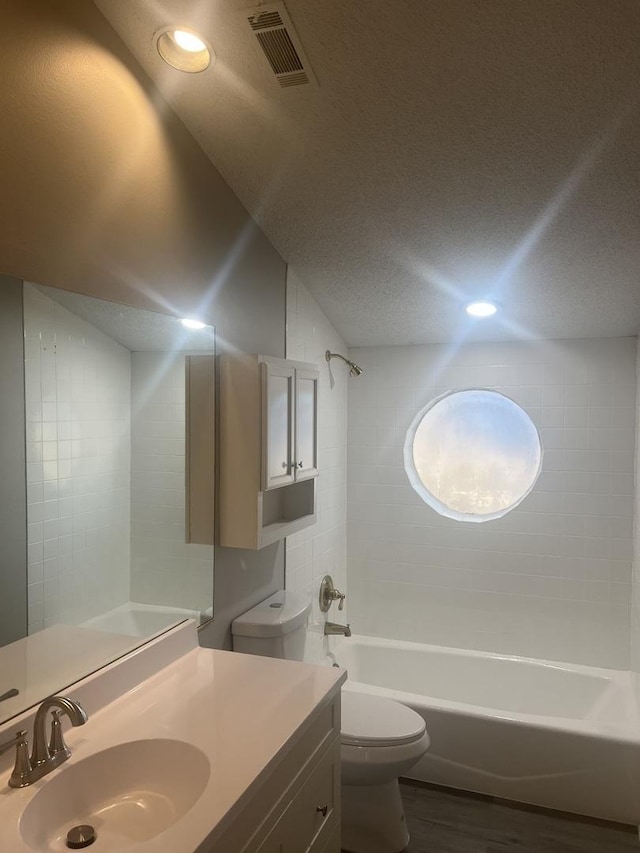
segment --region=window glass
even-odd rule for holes
[[[510,398],[496,391],[478,388],[451,392],[434,399],[418,413],[407,432],[404,449],[405,468],[412,486],[428,505],[442,515],[458,520],[480,522],[501,517],[520,503],[532,489],[540,473],[542,461],[542,447],[538,431],[527,413]]]

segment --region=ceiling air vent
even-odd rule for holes
[[[286,88],[317,83],[284,4],[279,1],[258,6],[248,10],[247,20],[280,86]]]

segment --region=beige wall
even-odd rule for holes
[[[25,405],[24,388],[22,320],[23,316],[21,281],[0,276],[0,432],[2,438],[0,442],[0,539],[2,545],[0,552],[0,646],[23,637],[27,630],[27,532],[25,466]]]
[[[637,698],[640,703],[640,501],[638,497],[638,486],[640,482],[640,345],[637,349],[636,374],[636,429],[634,494],[635,498],[634,513],[631,612],[631,669],[634,674],[634,678]]]
[[[86,0],[6,0],[0,38],[0,116],[0,191],[4,212],[0,241],[0,273],[150,308],[205,314],[227,340],[243,348],[282,354],[284,343],[284,311],[285,265],[177,117],[167,107],[98,10]]]
[[[143,307],[199,316],[216,325],[220,345],[284,356],[285,296],[285,265],[177,117],[167,107],[98,10],[86,0],[6,0],[0,36],[0,117],[0,194],[4,214],[0,231],[0,273]],[[228,640],[229,619],[284,582],[281,548],[262,556],[219,548],[216,557],[216,624],[207,641],[218,646]]]

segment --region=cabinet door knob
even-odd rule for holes
[[[303,463],[304,462],[300,461],[297,463],[298,467],[298,468],[302,468],[303,467]]]
[[[288,467],[287,464],[287,462],[282,462],[282,468],[285,469]]]
[[[328,810],[328,805],[324,805],[322,806],[318,806],[316,807],[316,811],[317,813],[321,813],[323,817],[326,817]]]

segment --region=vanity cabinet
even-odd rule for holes
[[[230,828],[207,853],[308,853],[340,853],[340,697],[339,692],[333,702],[319,713],[311,724],[289,748],[287,754],[240,813]]]
[[[168,853],[340,853],[340,689],[348,674],[342,669],[199,647],[194,621],[186,621],[71,687],[69,692],[90,714],[87,726],[65,732],[71,753],[69,763],[25,789],[0,797],[0,851],[14,853],[61,849],[59,842],[72,826],[86,822],[91,815],[99,818],[97,850],[113,838],[121,840],[118,849],[129,850],[135,834],[135,849]],[[18,728],[33,731],[36,713],[34,707],[8,722],[0,729],[0,743],[10,739]],[[0,788],[5,795],[15,756],[8,751],[0,759]],[[140,808],[133,817],[122,812],[123,797],[133,790],[140,792]],[[167,805],[159,814],[155,806],[161,799]]]
[[[316,522],[316,504],[318,392],[319,371],[311,364],[260,355],[223,355],[219,363],[220,401],[220,485],[218,540],[222,546],[259,549]]]

